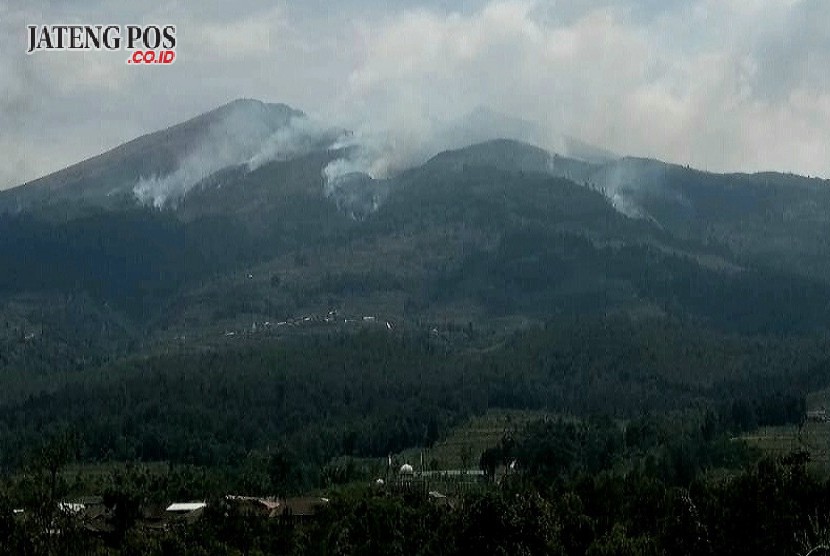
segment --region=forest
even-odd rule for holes
[[[191,349],[130,358],[63,377],[61,386],[0,407],[0,461],[3,467],[0,546],[10,553],[399,554],[412,551],[421,554],[799,554],[828,536],[829,480],[810,465],[807,451],[774,458],[744,441],[741,435],[762,426],[803,425],[807,394],[830,386],[827,338],[728,333],[678,319],[614,317],[560,319],[508,335],[496,348],[473,324],[432,332],[363,330],[356,333],[307,334],[266,341],[254,338],[231,347]],[[472,464],[485,472],[483,481],[451,493],[444,504],[428,494],[429,483],[379,487],[373,483],[386,457],[412,447],[435,445],[466,419],[497,409],[538,411],[542,415],[508,431]],[[318,492],[330,501],[309,520],[250,516],[227,502],[227,494],[286,497]],[[181,499],[209,501],[200,519],[159,530],[147,527],[143,512],[155,505]],[[106,511],[107,532],[92,534],[73,514],[57,509],[61,501],[101,495]],[[60,524],[60,535],[45,534],[51,525]]]
[[[55,392],[42,392],[0,407],[0,463],[7,467],[19,465],[26,449],[44,434],[71,430],[81,438],[80,455],[84,461],[166,461],[202,465],[233,465],[259,450],[284,446],[306,465],[319,466],[335,456],[382,456],[415,445],[430,445],[454,423],[494,408],[533,409],[574,416],[602,415],[623,419],[692,407],[716,410],[738,430],[800,421],[805,416],[805,394],[830,385],[830,367],[824,358],[825,338],[797,344],[777,337],[727,335],[675,321],[616,318],[574,319],[513,334],[495,349],[480,349],[474,327],[460,329],[465,338],[452,347],[437,334],[378,331],[301,336],[275,341],[250,340],[247,345],[137,357],[69,376]]]

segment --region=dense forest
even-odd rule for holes
[[[805,394],[830,385],[830,367],[823,358],[826,341],[796,342],[770,337],[729,336],[666,319],[576,319],[514,334],[496,348],[478,349],[474,327],[460,329],[467,347],[449,347],[439,332],[418,334],[367,330],[354,334],[314,335],[198,351],[187,350],[128,360],[70,376],[59,389],[0,406],[0,462],[7,466],[19,464],[27,446],[49,431],[70,430],[80,434],[82,459],[92,461],[168,461],[206,465],[232,465],[253,451],[285,446],[301,461],[315,468],[336,455],[381,456],[410,446],[431,444],[454,423],[492,408],[533,409],[576,416],[599,415],[624,418],[691,407],[709,408],[727,414],[740,431],[758,426],[797,422],[805,416]]]

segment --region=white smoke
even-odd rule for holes
[[[249,172],[273,161],[290,159],[325,145],[334,135],[333,131],[304,116],[292,116],[284,121],[276,121],[268,106],[257,101],[242,101],[232,104],[219,119],[211,124],[207,131],[179,162],[173,173],[161,176],[142,177],[133,188],[134,195],[142,203],[159,208],[169,205],[174,205],[195,186],[216,172],[224,168],[244,165]]]
[[[134,195],[141,203],[159,208],[176,205],[190,191],[216,172],[229,167],[241,167],[244,171],[252,172],[271,162],[288,160],[315,151],[327,150],[343,152],[322,169],[323,195],[337,203],[340,208],[358,219],[378,209],[388,193],[387,179],[441,152],[496,138],[509,138],[539,145],[547,133],[534,124],[480,107],[463,116],[445,120],[421,118],[404,125],[396,118],[391,119],[388,126],[380,126],[376,120],[358,127],[356,132],[348,132],[323,124],[321,120],[290,111],[287,107],[278,109],[257,101],[238,101],[226,107],[189,149],[171,173],[140,178],[133,188]],[[639,216],[638,211],[618,185],[624,181],[619,176],[603,180],[610,200],[618,210],[630,216]],[[560,175],[552,165],[549,173]]]
[[[411,117],[403,122],[395,116],[384,125],[377,116],[360,126],[356,132],[343,135],[331,148],[345,149],[346,154],[330,162],[323,170],[324,193],[342,205],[354,204],[354,198],[359,195],[364,201],[371,198],[375,211],[386,197],[384,193],[372,195],[368,189],[374,180],[386,180],[407,169],[421,165],[430,158],[444,151],[457,149],[494,139],[510,139],[549,149],[553,146],[553,152],[590,163],[595,166],[581,174],[573,175],[565,168],[556,168],[556,157],[549,155],[546,171],[552,175],[569,179],[581,184],[596,181],[601,182],[607,198],[614,208],[629,217],[640,218],[645,216],[624,187],[635,185],[637,181],[632,175],[626,180],[617,172],[609,176],[601,166],[619,159],[614,153],[557,133],[529,121],[499,113],[487,107],[478,107],[463,116],[451,116],[443,120]]]
[[[324,195],[331,196],[337,193],[337,188],[346,176],[358,174],[365,175],[370,178],[375,179],[370,172],[371,160],[360,155],[359,156],[347,158],[339,158],[331,162],[323,169],[324,185]]]
[[[300,156],[321,148],[330,148],[331,138],[335,137],[337,132],[333,129],[325,126],[316,120],[306,117],[293,117],[285,127],[279,129],[267,138],[261,146],[260,150],[247,161],[247,171],[252,171],[270,162],[286,160]]]
[[[207,131],[179,162],[176,170],[170,174],[162,176],[142,177],[133,189],[135,196],[143,203],[161,207],[170,202],[175,203],[195,185],[220,169],[245,162],[258,152],[265,140],[274,132],[252,102],[231,104],[217,121],[212,122]]]
[[[390,177],[404,170],[422,163],[433,151],[430,147],[432,131],[420,125],[400,126],[396,123],[388,127],[380,127],[376,121],[369,120],[371,124],[356,123],[354,132],[342,136],[334,147],[347,150],[347,155],[330,163],[324,171],[324,177],[329,181],[350,173],[364,173],[374,179],[382,179]]]
[[[333,147],[348,149],[347,155],[332,162],[324,169],[324,176],[329,186],[345,175],[358,173],[367,175],[374,179],[386,179],[410,168],[420,165],[441,152],[460,148],[493,139],[513,139],[535,145],[548,144],[547,132],[533,123],[496,112],[485,107],[478,107],[463,115],[448,115],[444,118],[412,117],[402,119],[400,113],[383,122],[376,116],[370,116],[369,123],[363,122],[356,126],[356,131],[343,136]]]
[[[360,220],[368,214],[377,211],[385,197],[387,191],[384,184],[380,186],[382,182],[375,179],[385,177],[388,169],[378,166],[377,162],[384,159],[373,148],[373,143],[351,132],[345,132],[329,147],[333,150],[344,151],[344,155],[329,162],[322,170],[323,186],[323,195],[337,204],[338,208],[356,220]],[[382,144],[378,142],[374,146]]]
[[[606,191],[606,195],[613,207],[622,214],[631,218],[645,218],[645,214],[639,205],[622,191],[618,190]]]

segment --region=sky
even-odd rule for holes
[[[200,1],[0,0],[0,189],[15,186],[100,153],[140,135],[172,125],[239,97],[286,103],[328,123],[382,138],[404,166],[408,152],[426,152],[443,124],[481,107],[533,122],[545,133],[539,141],[548,150],[559,151],[565,135],[626,155],[651,157],[712,171],[783,171],[830,179],[830,3],[825,0],[464,0],[405,2],[401,0]],[[42,52],[26,55],[26,24],[173,24],[177,26],[177,62],[167,68],[126,65],[126,52]]]

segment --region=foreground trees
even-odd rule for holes
[[[329,491],[330,500],[312,516],[286,514],[267,516],[250,512],[223,496],[238,483],[232,475],[208,481],[202,472],[188,467],[155,474],[131,466],[108,474],[102,503],[108,508],[104,527],[90,528],[89,523],[62,504],[76,488],[60,470],[72,453],[63,439],[47,446],[21,477],[3,483],[0,498],[0,548],[4,553],[31,554],[95,553],[102,554],[371,554],[636,555],[802,555],[825,544],[830,536],[830,481],[809,471],[809,454],[798,451],[780,459],[762,458],[739,441],[728,439],[725,427],[708,414],[700,416],[645,418],[624,423],[607,419],[534,421],[504,439],[492,452],[516,462],[509,474],[497,471],[498,480],[470,484],[447,496],[428,494],[430,484],[390,482],[382,486],[359,480]],[[193,498],[201,494],[209,506],[195,519],[169,520],[163,528],[148,521],[146,509],[175,497]],[[291,470],[286,460],[268,462],[272,469]]]

